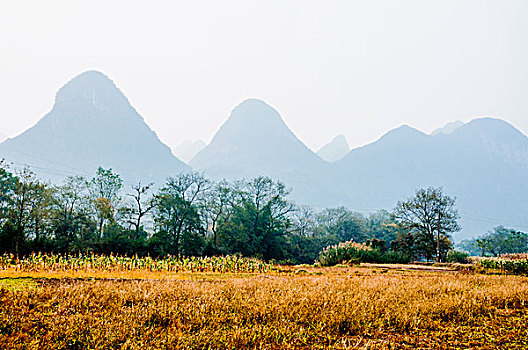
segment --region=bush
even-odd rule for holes
[[[323,266],[334,266],[338,264],[379,263],[408,263],[410,259],[400,253],[391,251],[392,252],[383,252],[378,249],[374,249],[370,246],[349,241],[326,247],[319,255],[318,262]]]
[[[461,251],[453,250],[452,250],[448,252],[447,257],[447,262],[450,263],[459,263],[464,264],[469,263],[469,253]]]

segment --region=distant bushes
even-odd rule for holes
[[[447,262],[450,263],[456,263],[465,264],[470,262],[469,257],[470,259],[470,257],[469,253],[461,251],[453,250],[448,252],[447,257]]]
[[[390,251],[388,252],[379,247],[378,243],[369,242],[361,244],[351,241],[349,241],[326,247],[319,255],[318,262],[323,266],[333,266],[339,264],[379,263],[408,263],[410,258],[398,252]]]

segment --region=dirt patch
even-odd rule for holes
[[[459,270],[452,267],[444,266],[430,266],[426,265],[406,264],[373,264],[363,263],[359,266],[363,267],[374,268],[387,269],[409,271],[418,271],[441,272],[455,272]]]

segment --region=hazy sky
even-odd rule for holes
[[[13,1],[0,3],[0,131],[13,136],[27,129],[51,109],[56,91],[71,78],[88,69],[98,69],[113,79],[148,123],[166,143],[177,144],[186,139],[202,139],[209,141],[237,103],[249,97],[261,98],[277,108],[291,129],[312,149],[317,149],[338,134],[344,134],[353,147],[371,142],[388,130],[405,123],[427,132],[454,120],[467,121],[477,116],[491,115],[503,118],[528,134],[528,1],[485,0],[347,1],[269,1],[71,1]]]

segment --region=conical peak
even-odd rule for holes
[[[388,132],[393,132],[393,131],[397,132],[412,133],[418,132],[421,133],[416,129],[406,124],[404,124]]]
[[[101,89],[117,89],[114,83],[104,74],[98,71],[92,70],[81,73],[70,80],[58,91],[57,95],[70,93],[74,91],[94,89],[94,88]]]
[[[384,135],[380,138],[382,139],[393,138],[403,138],[403,139],[411,137],[422,137],[427,136],[427,135],[420,131],[406,124],[405,124],[398,127],[389,131]]]
[[[113,83],[109,77],[103,73],[99,71],[95,70],[88,70],[78,75],[70,80],[70,82],[88,81],[88,80],[104,82],[108,83],[113,84]]]
[[[320,157],[329,162],[336,162],[349,152],[350,150],[348,143],[346,139],[343,135],[337,135],[332,141],[321,148],[317,153]]]
[[[339,135],[335,137],[331,142],[332,143],[342,145],[347,147],[345,148],[349,148],[349,147],[348,143],[344,135]]]
[[[324,162],[302,143],[288,127],[277,110],[262,100],[256,99],[247,99],[236,106],[232,111],[227,121],[222,125],[209,144],[192,159],[189,164],[196,169],[204,169],[218,167],[245,168],[253,174],[260,174],[256,170],[267,172],[270,168],[280,169],[289,167],[292,163],[305,161],[311,166]]]
[[[231,113],[230,119],[249,121],[253,122],[258,121],[262,122],[268,120],[282,120],[277,110],[276,110],[264,101],[257,99],[246,99],[234,108]]]
[[[243,101],[234,108],[234,110],[249,108],[259,108],[259,107],[263,108],[267,108],[272,110],[275,111],[271,106],[264,101],[260,99],[254,98],[248,98]]]
[[[113,81],[104,74],[98,71],[91,70],[83,73],[73,78],[60,88],[56,95],[55,104],[85,102],[89,103],[100,109],[117,104],[128,104],[128,100],[116,86]]]
[[[289,138],[295,137],[276,110],[264,101],[256,99],[247,99],[235,107],[232,111],[227,121],[221,127],[219,131],[213,139],[213,142],[219,142],[229,144],[233,142],[244,142],[253,143],[257,139],[263,139],[263,142],[270,143],[273,138],[277,137],[281,138],[285,136]]]

